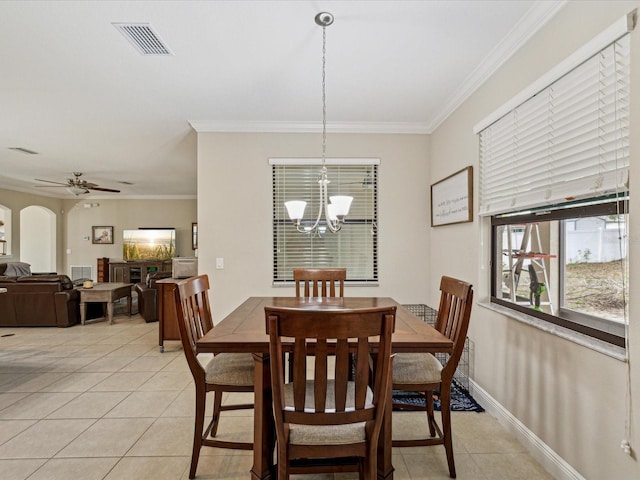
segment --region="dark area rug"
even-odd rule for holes
[[[484,410],[469,393],[467,390],[455,382],[452,382],[451,411],[467,411],[484,412]],[[393,391],[393,399],[394,403],[402,403],[410,405],[416,405],[425,406],[424,397],[416,393],[411,392]],[[441,409],[440,400],[438,392],[434,392],[434,409],[438,411]],[[399,406],[394,406],[394,410],[404,410]]]

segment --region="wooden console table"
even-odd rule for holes
[[[174,292],[177,283],[181,280],[173,278],[164,278],[166,279],[157,280],[156,284],[158,288],[158,305],[159,327],[159,342],[160,352],[164,352],[164,340],[176,340],[180,342],[181,338],[177,321]]]

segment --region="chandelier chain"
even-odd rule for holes
[[[325,163],[326,153],[326,26],[323,25],[323,36],[322,59],[322,92],[323,114],[323,122],[322,129],[323,127],[322,152],[322,163],[324,168]]]

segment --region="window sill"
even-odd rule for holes
[[[479,306],[534,327],[546,332],[593,350],[621,361],[627,361],[627,355],[625,349],[593,338],[588,336],[544,321],[532,316],[489,302],[478,302]]]

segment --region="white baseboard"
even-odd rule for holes
[[[469,378],[469,390],[471,394],[486,411],[488,413],[496,418],[500,424],[506,428],[509,432],[515,435],[518,440],[541,465],[552,475],[558,480],[586,480],[584,477],[547,445],[528,428],[499,403],[490,395],[473,381]]]

